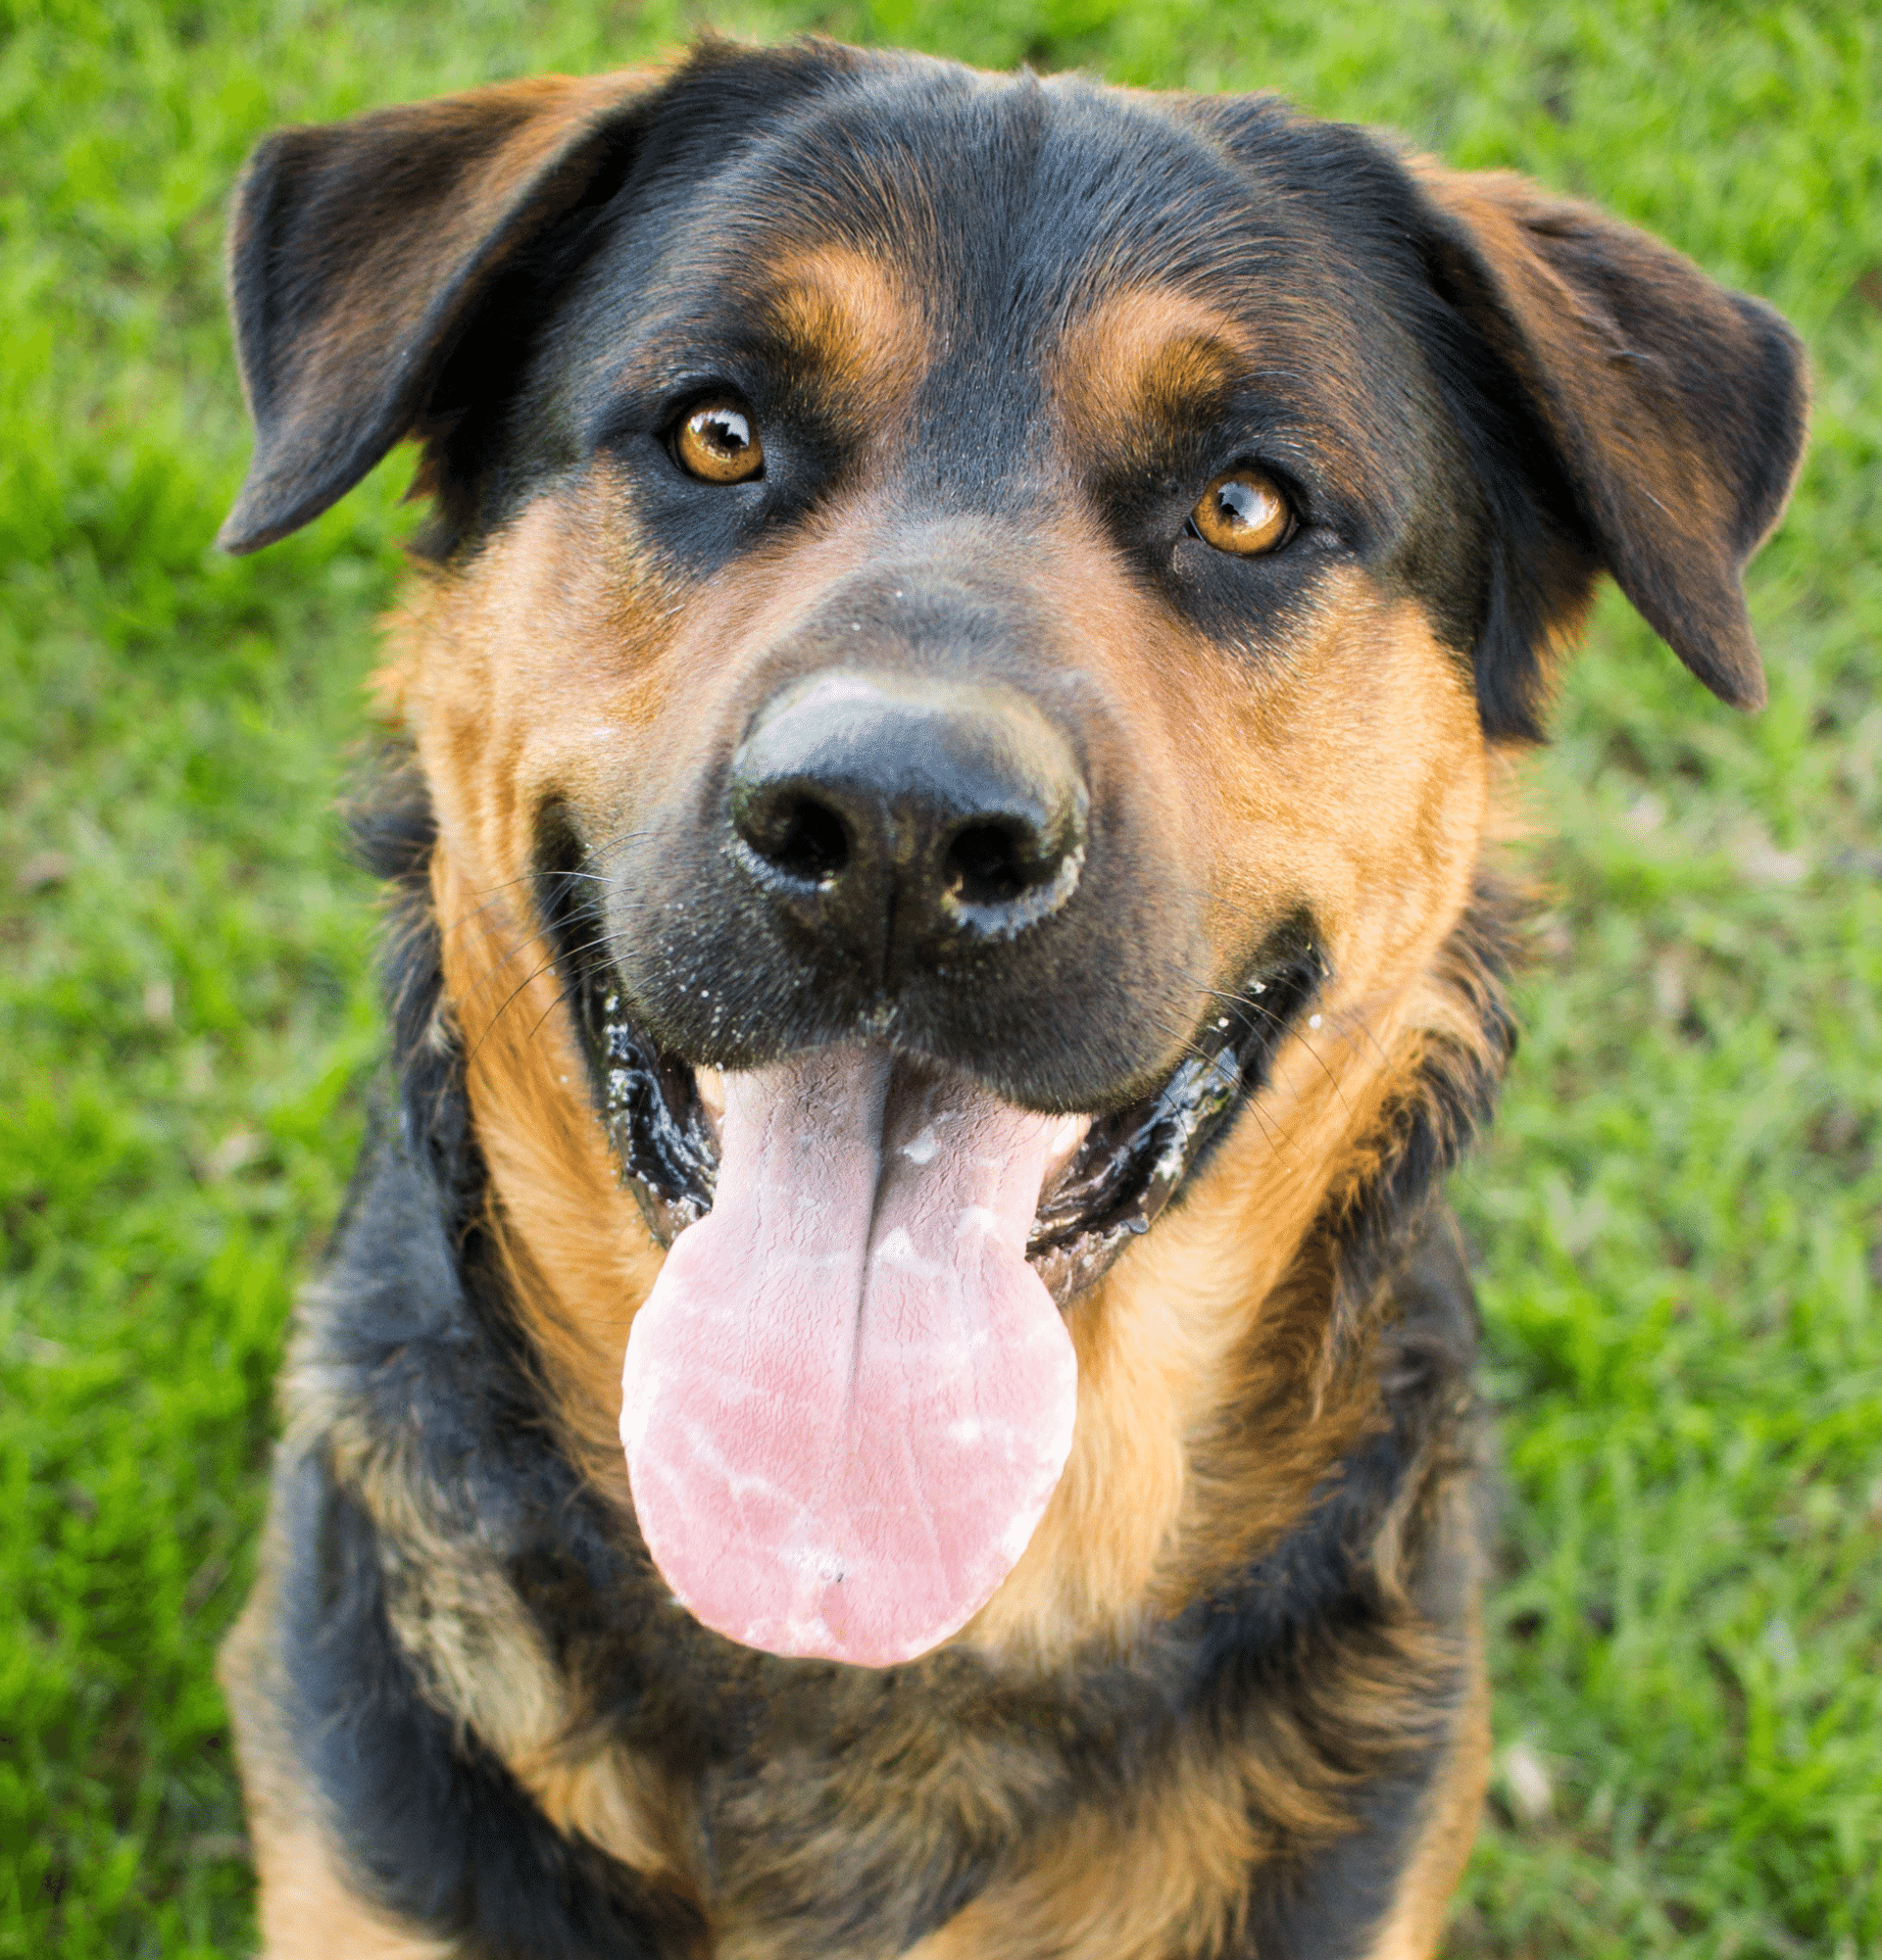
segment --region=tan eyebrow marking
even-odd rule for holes
[[[1310,442],[1327,480],[1351,496],[1374,495],[1363,438],[1368,409],[1351,369],[1353,325],[1323,301],[1299,298],[1267,306],[1260,324],[1168,286],[1138,286],[1108,297],[1070,324],[1047,362],[1048,382],[1064,434],[1082,455],[1083,466],[1155,476],[1166,468],[1172,447],[1221,416],[1241,382],[1279,383],[1288,402],[1289,445]]]
[[[1068,328],[1051,362],[1050,385],[1067,430],[1080,446],[1124,462],[1149,460],[1157,438],[1187,427],[1221,401],[1237,371],[1255,365],[1256,352],[1242,326],[1227,315],[1165,287],[1140,287],[1111,297]]]
[[[786,356],[830,391],[843,414],[865,424],[881,422],[911,398],[930,359],[931,337],[924,312],[894,269],[853,248],[825,244],[795,254],[772,269],[757,299],[758,312],[781,343]]]

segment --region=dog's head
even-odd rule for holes
[[[1739,706],[1762,699],[1738,575],[1780,509],[1802,439],[1802,367],[1783,323],[1641,235],[1505,177],[1457,177],[1261,98],[1154,97],[821,46],[757,53],[712,44],[669,75],[526,82],[270,139],[243,184],[231,251],[234,305],[259,449],[223,542],[250,551],[310,520],[408,433],[424,440],[432,562],[388,686],[420,751],[438,818],[440,900],[454,915],[493,904],[545,942],[557,1063],[531,1064],[542,1130],[605,1141],[671,1257],[631,1337],[626,1431],[637,1510],[664,1570],[703,1618],[760,1645],[880,1661],[922,1649],[978,1608],[1023,1548],[1071,1446],[1074,1367],[1062,1313],[1155,1218],[1313,1027],[1360,1029],[1344,1101],[1415,1020],[1403,1005],[1467,904],[1494,744],[1533,736],[1553,653],[1573,636],[1604,567],[1707,686]],[[461,964],[458,1017],[481,1025],[538,962]]]

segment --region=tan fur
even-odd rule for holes
[[[1465,904],[1487,808],[1487,760],[1466,672],[1411,604],[1387,605],[1357,573],[1329,581],[1329,595],[1285,662],[1258,667],[1194,633],[1172,640],[1105,545],[1069,512],[1039,580],[1122,713],[1136,771],[1163,794],[1171,858],[1190,866],[1217,954],[1168,1013],[1182,1026],[1229,977],[1250,924],[1311,897],[1336,976],[1313,1026],[1283,1045],[1267,1090],[1187,1201],[1070,1312],[1082,1382],[1072,1459],[1025,1557],[965,1638],[987,1650],[1047,1665],[1089,1639],[1125,1640],[1139,1621],[1281,1531],[1355,1432],[1359,1387],[1318,1404],[1306,1349],[1266,1308],[1335,1180],[1377,1128],[1381,1109],[1429,1038],[1476,1039],[1431,965]],[[765,645],[854,561],[871,514],[867,481],[812,535],[689,594],[645,571],[626,505],[599,469],[586,486],[527,512],[461,576],[443,575],[407,613],[385,693],[416,734],[441,825],[434,877],[450,993],[469,1058],[470,1096],[500,1206],[503,1238],[544,1363],[592,1477],[619,1502],[626,1499],[616,1432],[625,1335],[660,1258],[608,1159],[548,956],[525,921],[530,820],[542,800],[566,795],[628,827],[665,793],[676,763],[739,698],[741,645]],[[779,290],[815,294],[815,329],[825,346],[881,347],[892,290],[846,263],[802,262]],[[1104,358],[1157,375],[1210,325],[1142,297],[1108,318]],[[1211,1439],[1249,1395],[1294,1415],[1290,1446],[1256,1484]],[[1165,641],[1154,679],[1136,653],[1151,630]]]
[[[439,1940],[399,1928],[365,1904],[340,1871],[325,1835],[307,1821],[277,1831],[270,1821],[255,1817],[255,1859],[259,1886],[262,1940],[260,1960],[447,1960],[463,1951],[456,1941]]]
[[[927,325],[916,298],[906,291],[896,270],[859,252],[825,244],[785,256],[768,271],[759,308],[783,344],[780,351],[799,383],[813,390],[843,426],[867,438],[895,427],[897,404],[905,398],[931,357]]]
[[[1256,348],[1244,323],[1188,296],[1150,285],[1113,295],[1072,324],[1055,353],[1051,381],[1066,434],[1085,452],[1118,456],[1134,462],[1149,453],[1146,438],[1159,432],[1157,424],[1196,414],[1217,397],[1239,368],[1255,365]]]
[[[450,1960],[458,1947],[402,1928],[362,1901],[349,1880],[317,1814],[306,1776],[276,1716],[272,1625],[274,1558],[265,1556],[260,1581],[218,1655],[218,1678],[230,1711],[237,1757],[244,1788],[262,1936],[260,1960]]]
[[[1430,1960],[1474,1834],[1488,1766],[1488,1686],[1474,1613],[1462,1651],[1426,1633],[1403,1593],[1400,1559],[1407,1518],[1382,1533],[1376,1560],[1384,1597],[1401,1602],[1394,1631],[1368,1647],[1328,1643],[1306,1695],[1289,1707],[1265,1704],[1230,1745],[1187,1750],[1123,1800],[1089,1803],[1019,1872],[993,1886],[912,1952],[908,1960],[1158,1960],[1174,1951],[1204,1960],[1241,1933],[1252,1874],[1280,1856],[1334,1842],[1351,1828],[1339,1761],[1348,1753],[1422,1734],[1442,1684],[1462,1674],[1463,1691],[1442,1737],[1444,1759],[1422,1802],[1398,1888],[1366,1960]],[[1426,1525],[1442,1532],[1449,1555],[1474,1567],[1473,1525],[1460,1499]]]
[[[1231,1358],[1256,1336],[1262,1306],[1288,1269],[1341,1164],[1375,1128],[1381,1102],[1430,1035],[1476,1039],[1430,965],[1463,907],[1487,804],[1487,766],[1465,679],[1410,605],[1386,609],[1355,580],[1279,681],[1227,680],[1221,656],[1204,645],[1173,650],[1190,672],[1151,694],[1118,653],[1115,683],[1144,695],[1136,734],[1192,799],[1172,811],[1226,940],[1306,891],[1328,923],[1336,980],[1319,1016],[1277,1055],[1273,1082],[1191,1197],[1069,1317],[1082,1372],[1073,1460],[1025,1557],[966,1638],[1043,1663],[1092,1636],[1118,1639],[1169,1589],[1153,1585],[1180,1513],[1190,1534],[1210,1531],[1189,1489],[1192,1452],[1250,1383]],[[393,688],[416,729],[441,821],[435,881],[449,988],[469,1060],[470,1091],[532,1331],[593,1475],[619,1500],[619,1378],[630,1316],[657,1274],[659,1255],[608,1158],[547,952],[522,923],[530,817],[539,797],[580,789],[595,798],[600,756],[619,777],[640,762],[656,773],[669,743],[651,675],[676,666],[689,650],[619,626],[626,601],[582,569],[596,552],[622,563],[605,485],[574,511],[540,508],[411,616]],[[1352,1435],[1344,1419],[1310,1432],[1286,1489],[1296,1504]],[[1090,589],[1107,568],[1072,537],[1064,584]],[[696,675],[669,688],[690,715],[712,712]],[[1098,596],[1114,612],[1129,602],[1114,572]],[[1168,1574],[1175,1591],[1201,1577],[1192,1566]],[[1279,1530],[1292,1506],[1275,1503],[1264,1521]],[[1246,1492],[1219,1494],[1245,1512]]]
[[[1408,1627],[1401,1639],[1372,1653],[1329,1651],[1316,1696],[1293,1714],[1269,1707],[1231,1747],[1190,1748],[1123,1799],[1085,1805],[1015,1873],[991,1886],[911,1952],[910,1960],[1161,1960],[1170,1953],[1213,1956],[1242,1930],[1252,1875],[1283,1855],[1332,1843],[1351,1828],[1341,1774],[1328,1763],[1342,1742],[1413,1730],[1451,1656],[1429,1648]],[[1423,1960],[1430,1953],[1475,1820],[1481,1764],[1475,1739],[1482,1703],[1480,1667],[1404,1886],[1385,1930],[1398,1944],[1379,1946],[1377,1960]]]
[[[620,402],[598,401],[614,295],[577,289],[606,259],[622,171],[661,164],[665,118],[740,56],[705,46],[668,98],[650,74],[521,81],[272,138],[255,154],[231,227],[231,291],[258,453],[223,542],[249,551],[307,522],[405,434],[426,446],[415,486],[435,508],[379,688],[436,820],[427,915],[406,888],[402,999],[440,1002],[418,1047],[400,1026],[409,1119],[428,1083],[457,1137],[459,1066],[475,1144],[447,1201],[471,1306],[519,1322],[534,1397],[588,1489],[559,1492],[582,1527],[547,1549],[361,1381],[360,1302],[313,1290],[285,1381],[287,1439],[262,1581],[223,1654],[272,1960],[445,1960],[454,1951],[366,1904],[364,1819],[325,1817],[288,1733],[276,1573],[321,1582],[285,1530],[292,1474],[329,1479],[371,1584],[341,1610],[383,1614],[429,1711],[500,1757],[551,1826],[653,1879],[672,1948],[727,1960],[880,1960],[918,1932],[915,1960],[1197,1960],[1260,1950],[1297,1873],[1397,1875],[1367,1960],[1429,1960],[1469,1847],[1490,1749],[1461,1250],[1419,1205],[1507,1055],[1494,904],[1474,891],[1505,765],[1482,731],[1534,734],[1552,660],[1575,640],[1603,564],[1697,674],[1739,706],[1764,698],[1738,576],[1794,466],[1807,385],[1779,322],[1643,235],[1518,181],[1412,162],[1402,211],[1431,285],[1533,416],[1540,454],[1462,486],[1514,403],[1468,410],[1419,323],[1369,315],[1358,282],[1302,251],[1287,278],[1249,277],[1247,232],[1194,228],[1164,284],[1128,223],[1048,277],[1025,252],[960,250],[947,173],[833,121],[814,195],[801,158],[741,216],[674,227],[635,270]],[[1323,984],[1265,1059],[1265,1084],[1155,1227],[1066,1310],[1080,1375],[1072,1455],[1022,1558],[952,1650],[892,1670],[791,1668],[688,1628],[639,1557],[619,1433],[623,1350],[664,1259],[594,1112],[591,1060],[536,903],[541,844],[570,837],[614,881],[603,906],[631,1007],[670,1053],[758,1057],[772,1041],[922,1011],[918,988],[828,1022],[749,1004],[768,984],[811,989],[811,969],[739,952],[699,1034],[700,978],[743,903],[730,834],[696,822],[758,711],[809,672],[950,661],[904,573],[1008,623],[970,643],[984,679],[1071,711],[1092,822],[1065,937],[1029,939],[985,998],[1068,991],[1088,1025],[1006,1080],[1106,1118],[1167,1082],[1215,1013],[1310,920]],[[747,384],[782,488],[720,506],[746,530],[644,531],[635,501],[696,385]],[[1305,561],[1240,565],[1263,585],[1234,586],[1178,526],[1260,376],[1275,481],[1301,457]],[[847,115],[897,58],[823,47],[732,69],[733,89],[810,69]],[[494,360],[526,365],[530,432],[515,449],[479,387],[478,335],[501,309]],[[1261,198],[1298,192],[1195,106],[1176,110]],[[514,326],[566,291],[585,376]],[[700,368],[702,307],[738,329],[722,374]],[[1403,1845],[1366,1799],[1422,1788]],[[980,1065],[997,1077],[1018,1043],[990,1011]],[[401,1785],[358,1739],[368,1806]],[[563,1469],[543,1455],[525,1499],[542,1519]],[[1314,1614],[1319,1586],[1352,1586],[1365,1610]],[[1008,351],[1027,367],[1018,392],[980,384]],[[1013,129],[1050,130],[1028,78]],[[1296,1530],[1303,1568],[1255,1563]],[[792,434],[827,459],[793,485]],[[451,1826],[416,1810],[412,1857]],[[667,1718],[713,1737],[693,1764]],[[946,415],[963,440],[911,456]],[[393,840],[409,889],[418,820]]]
[[[1206,863],[1198,882],[1229,891],[1218,923],[1227,933],[1286,889],[1313,891],[1336,975],[1318,1016],[1277,1054],[1272,1083],[1191,1196],[1069,1315],[1080,1363],[1080,1407],[1071,1461],[1025,1557],[961,1640],[1008,1663],[1047,1670],[1095,1639],[1116,1643],[1282,1536],[1369,1416],[1365,1358],[1327,1373],[1328,1274],[1302,1250],[1339,1183],[1362,1176],[1381,1121],[1429,1041],[1479,1042],[1480,1020],[1443,968],[1442,946],[1462,910],[1488,804],[1488,766],[1464,679],[1412,608],[1386,609],[1356,585],[1317,619],[1286,685],[1235,683],[1202,646],[1177,651],[1215,695],[1207,725],[1180,685],[1144,693],[1140,732],[1208,802],[1170,812],[1183,834],[1263,870],[1266,890]],[[442,831],[434,876],[447,974],[507,1254],[547,1374],[596,1485],[625,1503],[616,1427],[625,1335],[660,1258],[602,1147],[553,972],[508,883],[523,874],[531,798],[590,777],[578,743],[598,724],[631,760],[658,757],[664,698],[644,678],[685,657],[639,623],[608,644],[566,596],[547,631],[529,622],[552,593],[582,595],[573,552],[619,521],[601,485],[585,509],[538,512],[490,552],[466,590],[443,586],[406,631],[399,682],[434,785]],[[1081,1816],[1027,1878],[995,1887],[930,1942],[936,1960],[998,1960],[1053,1951],[1072,1960],[1151,1960],[1162,1940],[1226,1937],[1247,1881],[1252,1811],[1288,1825],[1304,1842],[1341,1828],[1341,1795],[1306,1738],[1282,1733],[1229,1762],[1175,1777],[1170,1792],[1124,1822]],[[621,1751],[572,1752],[533,1702],[530,1721],[502,1709],[486,1731],[552,1817],[648,1871],[684,1866],[669,1792]],[[1415,1724],[1429,1671],[1380,1660],[1330,1670],[1327,1684],[1352,1713],[1375,1702],[1381,1734]],[[765,1925],[729,1906],[715,1934],[722,1960],[762,1960]],[[584,705],[562,715],[533,647],[554,645]],[[542,1683],[542,1657],[520,1636],[496,1671]],[[1068,588],[1095,575],[1074,535],[1063,578]],[[1325,702],[1355,697],[1362,670],[1369,687],[1324,735]],[[1173,762],[1205,739],[1221,760],[1199,771]],[[458,1708],[468,1714],[479,1690],[461,1680]]]
[[[1290,774],[1273,737],[1228,779],[1246,782],[1245,860],[1327,890],[1372,888],[1325,910],[1349,928],[1331,949],[1337,977],[1318,1017],[1277,1055],[1273,1079],[1193,1192],[1068,1316],[1080,1359],[1080,1409],[1070,1464],[1024,1557],[966,1637],[996,1650],[1048,1663],[1096,1634],[1122,1640],[1142,1613],[1190,1595],[1293,1523],[1310,1489],[1352,1441],[1362,1400],[1357,1382],[1327,1402],[1316,1397],[1324,1298],[1312,1298],[1291,1341],[1278,1289],[1294,1267],[1306,1233],[1339,1181],[1356,1175],[1386,1102],[1433,1036],[1475,1045],[1482,1034],[1433,966],[1463,906],[1488,799],[1470,706],[1417,620],[1398,618],[1399,645],[1355,630],[1351,618],[1323,641],[1334,663],[1368,658],[1403,668],[1407,686],[1386,708],[1430,730],[1425,767],[1473,758],[1397,853],[1390,838],[1327,822],[1313,835],[1278,792],[1285,782],[1323,817],[1379,808],[1358,781],[1361,741],[1350,756],[1298,737],[1290,715],[1275,732],[1297,758]],[[1244,1421],[1261,1460],[1225,1463],[1218,1433],[1231,1412],[1253,1408],[1293,1415],[1291,1424]],[[1334,695],[1343,681],[1330,673],[1310,683]]]
[[[1489,1775],[1491,1741],[1488,1678],[1480,1656],[1473,1663],[1470,1694],[1459,1721],[1447,1761],[1428,1793],[1422,1830],[1402,1873],[1391,1911],[1364,1960],[1427,1960],[1436,1950],[1474,1839]]]
[[[625,1864],[686,1884],[691,1880],[686,1795],[631,1749],[584,1740],[571,1683],[558,1670],[525,1607],[497,1562],[465,1539],[461,1520],[439,1515],[436,1488],[409,1472],[398,1452],[375,1446],[353,1413],[330,1391],[301,1344],[286,1376],[287,1446],[292,1451],[320,1438],[337,1477],[373,1519],[386,1570],[388,1617],[432,1704],[477,1734],[507,1764],[557,1827],[586,1837]],[[223,1687],[239,1719],[272,1739],[255,1763],[243,1752],[245,1784],[265,1793],[250,1819],[257,1837],[281,1803],[266,1793],[294,1769],[275,1740],[262,1666],[270,1602],[261,1586],[223,1654]],[[296,1822],[291,1827],[295,1872],[319,1849],[316,1833]],[[289,1890],[339,1882],[316,1858],[317,1880],[293,1879]]]
[[[1313,422],[1315,447],[1334,480],[1357,487],[1366,470],[1347,432],[1363,411],[1363,391],[1354,374],[1362,364],[1350,317],[1326,301],[1279,291],[1265,296],[1260,316],[1230,315],[1188,294],[1125,281],[1070,322],[1049,365],[1049,378],[1065,436],[1082,456],[1159,467],[1157,436],[1169,426],[1184,428],[1210,413],[1238,374],[1267,369],[1314,375],[1312,401],[1303,407]]]
[[[1021,1876],[990,1889],[909,1953],[908,1960],[1159,1960],[1172,1950],[1211,1951],[1232,1929],[1250,1864],[1261,1854],[1261,1833],[1248,1814],[1246,1790],[1232,1761],[1199,1751],[1194,1761],[1180,1764],[1163,1788],[1134,1803],[1123,1819],[1086,1810]]]
[[[511,1766],[545,1815],[560,1830],[584,1837],[621,1862],[644,1872],[691,1882],[695,1879],[686,1827],[691,1809],[687,1794],[638,1753],[616,1744],[602,1744],[583,1751],[578,1742],[561,1741],[511,1757]]]
[[[1151,415],[1225,370],[1240,329],[1157,294],[1134,294],[1083,328],[1061,372],[1097,375],[1081,395],[1068,377],[1038,460],[1043,515],[1028,573],[1114,717],[1093,738],[1126,759],[1169,858],[1193,882],[1201,939],[1163,1005],[1172,1062],[1214,989],[1233,985],[1256,927],[1311,903],[1333,977],[1307,1025],[1280,1046],[1268,1086],[1195,1188],[1068,1315],[1081,1372],[1073,1455],[1024,1557],[961,1641],[1010,1666],[1047,1671],[1095,1642],[1116,1643],[1248,1561],[1299,1520],[1314,1487],[1372,1418],[1373,1385],[1364,1348],[1335,1361],[1326,1342],[1332,1277],[1311,1235],[1361,1176],[1428,1043],[1482,1039],[1441,952],[1466,904],[1488,807],[1488,762],[1467,672],[1412,603],[1387,601],[1357,571],[1332,574],[1279,660],[1254,662],[1159,612],[1081,505],[1074,486],[1114,398]],[[431,874],[449,1007],[437,1038],[462,1045],[472,1118],[491,1177],[491,1223],[563,1430],[593,1486],[625,1514],[629,1503],[617,1431],[625,1340],[662,1257],[610,1157],[550,951],[537,934],[528,886],[537,810],[566,800],[608,841],[671,793],[700,743],[743,713],[751,662],[858,563],[875,520],[870,470],[895,448],[921,367],[947,329],[869,261],[826,251],[784,260],[755,298],[774,330],[802,348],[807,375],[863,407],[875,455],[819,520],[696,588],[658,568],[607,462],[524,511],[464,565],[431,573],[411,592],[380,687],[389,714],[415,741],[439,828]],[[1276,1715],[1235,1750],[1168,1765],[1118,1816],[1077,1811],[1026,1872],[998,1883],[918,1949],[924,1960],[1154,1960],[1178,1941],[1206,1950],[1232,1933],[1252,1865],[1278,1845],[1331,1840],[1345,1824],[1337,1738],[1405,1736],[1441,1667],[1408,1621],[1380,1650],[1327,1655],[1321,1730]],[[582,1737],[578,1685],[563,1682],[506,1579],[428,1513],[396,1462],[350,1444],[347,1416],[303,1381],[301,1405],[396,1551],[388,1589],[394,1624],[434,1699],[497,1749],[552,1820],[647,1872],[688,1873],[686,1801],[641,1759]],[[758,1960],[770,1950],[763,1916],[729,1901],[714,1930],[719,1960]],[[957,547],[977,519],[935,525]],[[1400,1914],[1418,1935],[1421,1892]],[[984,525],[989,559],[1008,544]]]
[[[447,851],[439,849],[432,873],[441,919],[464,921],[443,939],[447,988],[458,1008],[470,1100],[497,1199],[498,1236],[569,1433],[596,1476],[625,1497],[619,1442],[619,1377],[632,1313],[656,1277],[661,1257],[630,1196],[623,1189],[586,1100],[587,1072],[561,1005],[561,987],[544,946],[518,921],[516,904],[505,892],[484,903]]]

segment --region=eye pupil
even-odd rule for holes
[[[700,435],[709,447],[727,457],[737,457],[750,446],[750,430],[748,418],[735,411],[719,409],[704,412],[694,418]]]
[[[1294,520],[1288,502],[1271,479],[1257,469],[1245,467],[1224,473],[1210,484],[1197,504],[1191,520],[1198,534],[1214,549],[1239,556],[1253,556],[1271,551],[1287,540]]]
[[[1237,527],[1259,524],[1269,501],[1245,480],[1232,479],[1218,487],[1216,494],[1221,514],[1225,521]]]
[[[764,460],[763,447],[748,413],[737,404],[720,401],[701,405],[683,419],[673,439],[673,452],[678,463],[690,474],[703,481],[725,484],[750,480],[761,472]]]

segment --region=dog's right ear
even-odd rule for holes
[[[441,369],[499,274],[578,204],[618,181],[631,159],[635,128],[661,78],[642,70],[587,78],[544,76],[369,114],[342,123],[285,129],[266,139],[253,155],[236,196],[229,247],[230,294],[243,380],[257,437],[251,468],[218,542],[234,554],[255,551],[312,520],[356,483],[413,427]]]

